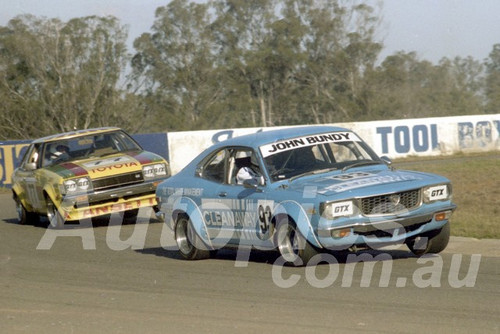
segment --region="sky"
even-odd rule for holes
[[[494,44],[500,43],[500,0],[382,0],[383,6],[381,14],[383,20],[376,39],[384,44],[380,59],[399,51],[410,52],[415,51],[420,60],[427,60],[436,63],[442,58],[466,57],[470,56],[479,61],[485,60],[492,50]],[[0,26],[6,26],[9,20],[20,14],[31,14],[48,18],[57,18],[66,21],[72,18],[93,15],[103,16],[112,15],[120,19],[121,23],[129,26],[129,52],[133,52],[132,41],[143,32],[149,32],[154,20],[155,9],[168,4],[169,0],[4,0],[0,0]],[[378,0],[366,0],[370,4],[375,4]]]

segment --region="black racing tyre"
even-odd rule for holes
[[[59,212],[57,208],[53,202],[49,197],[46,198],[47,212],[47,217],[49,222],[49,226],[53,228],[63,228],[64,226],[64,219]]]
[[[175,235],[175,240],[179,249],[179,253],[183,256],[182,257],[188,260],[199,260],[209,258],[211,255],[211,251],[209,250],[198,236],[195,230],[192,225],[190,218],[184,214],[180,214],[177,218],[174,229]]]
[[[18,217],[18,224],[23,225],[31,223],[35,225],[38,223],[39,219],[38,215],[35,213],[28,211],[21,202],[17,196],[14,198],[16,205],[16,210]]]
[[[439,253],[445,249],[448,244],[450,236],[450,225],[448,221],[441,229],[423,235],[423,236],[412,239],[407,242],[407,245],[411,252],[418,256],[430,253],[431,254],[435,254]]]
[[[276,229],[274,236],[274,243],[286,264],[294,266],[305,266],[311,258],[318,254],[318,250],[308,242],[306,238],[301,234],[296,225],[296,223],[287,216],[278,219]]]
[[[133,210],[128,210],[123,213],[123,216],[124,220],[136,220],[139,212],[139,209],[131,209]]]

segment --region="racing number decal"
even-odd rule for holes
[[[259,222],[260,230],[261,234],[266,234],[269,228],[269,227],[271,220],[272,214],[271,209],[269,205],[265,205],[265,209],[263,205],[259,205],[258,211],[259,217]]]

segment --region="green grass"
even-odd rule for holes
[[[453,186],[453,201],[458,207],[451,218],[451,235],[478,238],[491,238],[500,239],[500,152],[494,152],[481,154],[467,155],[455,155],[447,157],[415,158],[396,160],[393,164],[396,168],[401,169],[415,170],[440,174],[450,179]]]

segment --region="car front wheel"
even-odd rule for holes
[[[407,243],[408,248],[416,255],[419,256],[430,253],[433,254],[439,253],[445,249],[448,244],[450,236],[450,225],[448,221],[440,230],[430,232],[414,239],[409,240]]]
[[[310,259],[318,253],[317,249],[307,241],[305,237],[300,232],[294,222],[287,217],[282,219],[278,222],[275,234],[275,243],[285,263],[295,266],[306,266]]]
[[[196,260],[205,259],[210,257],[211,253],[206,247],[196,233],[192,225],[190,218],[186,215],[179,215],[176,221],[175,228],[175,240],[179,249],[179,251],[183,258],[190,260]]]
[[[24,225],[30,223],[36,224],[38,221],[38,215],[34,213],[27,210],[26,209],[19,199],[16,196],[15,200],[16,206],[16,210],[18,217],[18,222],[20,225]]]
[[[47,217],[49,221],[50,226],[54,228],[62,228],[64,225],[64,220],[57,208],[53,202],[49,197],[46,201],[47,205]]]

